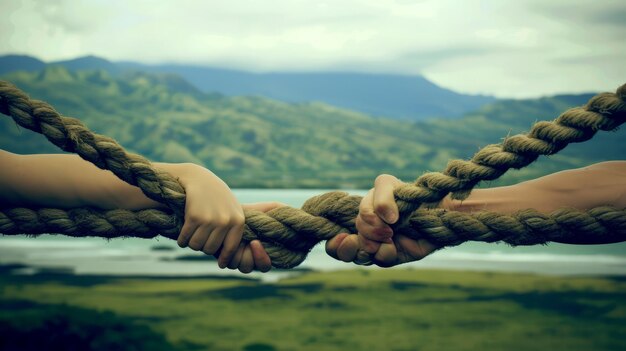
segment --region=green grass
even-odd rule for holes
[[[59,274],[43,274],[27,277],[4,274],[0,280],[2,306],[17,300],[55,306],[63,305],[113,314],[164,335],[171,345],[180,349],[241,350],[506,350],[566,349],[571,350],[613,350],[626,348],[626,278],[551,277],[530,275],[426,270],[355,270],[326,273],[312,272],[270,284],[253,280],[231,279],[159,279],[74,276]]]

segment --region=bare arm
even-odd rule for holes
[[[533,208],[544,213],[550,213],[560,208],[567,207],[585,210],[604,205],[610,205],[620,208],[626,208],[626,161],[610,161],[596,164],[586,167],[558,172],[543,177],[509,186],[474,190],[468,198],[462,201],[452,200],[448,197],[442,203],[442,208],[465,212],[473,212],[481,210],[485,210],[503,213],[513,213],[526,208]]]
[[[528,208],[533,208],[541,212],[549,213],[560,208],[567,207],[585,210],[604,205],[626,208],[626,161],[612,161],[595,164],[587,167],[559,172],[529,181],[510,186],[474,190],[467,199],[462,201],[452,200],[448,195],[437,207],[464,212],[472,212],[484,210],[510,214]],[[399,235],[394,235],[390,225],[398,220],[398,212],[392,190],[402,182],[391,175],[382,175],[377,178],[374,188],[362,200],[356,222],[358,235],[340,234],[327,243],[327,251],[331,256],[347,261],[353,261],[359,249],[375,255],[376,260],[383,265],[394,265],[421,259],[439,248],[424,239],[415,240]],[[604,243],[602,238],[598,238],[596,244]],[[574,240],[569,242],[565,239],[564,243],[579,243]]]
[[[104,209],[113,209],[118,208],[136,210],[152,208],[163,208],[163,205],[147,197],[140,189],[117,178],[112,172],[100,169],[76,155],[62,154],[34,155],[18,155],[0,150],[0,203],[4,206],[23,206],[68,208],[88,206]],[[191,163],[174,164],[164,163],[154,163],[155,167],[171,174],[178,179],[186,190],[185,219],[178,241],[181,247],[188,246],[193,249],[212,255],[219,252],[218,264],[222,267],[238,268],[243,272],[250,272],[254,267],[265,272],[271,268],[269,258],[258,241],[250,245],[240,245],[245,219],[242,206],[236,199],[227,185],[217,176],[205,168]],[[277,205],[250,205],[257,209],[270,209]]]
[[[120,208],[134,210],[150,208],[163,208],[162,204],[148,198],[140,189],[121,180],[109,171],[103,170],[75,155],[61,154],[35,155],[18,155],[0,150],[0,163],[2,167],[0,174],[0,187],[2,203],[11,206],[29,206],[67,208],[89,206],[104,209]],[[191,177],[197,176],[198,169],[194,169],[195,165],[189,164],[155,164],[156,167],[168,172],[179,178],[180,182],[189,181]]]

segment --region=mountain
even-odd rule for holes
[[[177,74],[205,92],[218,92],[230,96],[249,95],[266,97],[287,102],[297,103],[318,101],[372,115],[392,117],[396,119],[418,121],[433,117],[455,118],[495,100],[493,97],[460,94],[436,85],[421,76],[415,75],[372,74],[346,72],[274,73],[254,73],[242,71],[190,65],[149,65],[133,62],[112,62],[93,56],[88,56],[71,60],[52,62],[51,65],[61,65],[71,70],[100,69],[115,75],[134,70],[145,72]],[[43,67],[33,68],[26,64],[26,58],[23,67],[14,64],[10,66],[12,70],[2,69],[0,73],[20,70],[33,71]],[[8,56],[0,57],[0,68],[5,65],[5,60]]]
[[[0,56],[0,75],[16,71],[35,71],[43,69],[46,65],[46,63],[36,58],[24,55],[8,55],[4,56]]]
[[[54,65],[60,65],[65,67],[71,70],[104,70],[110,73],[118,73],[122,70],[118,65],[109,61],[108,60],[91,55],[87,56],[69,60],[57,61],[50,64]]]
[[[227,95],[257,95],[293,103],[312,101],[318,101],[372,115],[392,117],[398,119],[415,121],[435,117],[458,117],[487,103],[494,102],[495,98],[484,96],[464,95],[439,87],[421,76],[382,74],[370,74],[343,72],[293,73],[252,73],[230,70],[190,66],[172,65],[148,66],[127,63],[123,66],[150,72],[170,72],[178,74],[205,91],[218,91]]]
[[[409,181],[428,170],[441,170],[450,158],[468,158],[482,146],[500,141],[504,136],[525,131],[537,120],[554,118],[567,108],[585,103],[591,95],[569,95],[530,100],[502,100],[483,107],[458,120],[435,120],[424,122],[406,122],[374,117],[320,103],[287,103],[260,97],[233,97],[197,90],[182,78],[174,75],[136,72],[113,75],[104,70],[86,71],[73,71],[61,66],[49,66],[38,72],[15,72],[3,76],[35,98],[47,101],[63,114],[79,118],[95,131],[113,137],[131,151],[140,153],[155,161],[174,162],[193,162],[205,165],[234,187],[300,187],[339,188],[370,187],[376,175],[383,173],[394,174]],[[489,184],[507,184],[568,168],[578,167],[604,160],[626,158],[626,145],[622,131],[613,133],[600,132],[594,139],[582,144],[569,146],[565,151],[549,158],[543,157],[534,165],[521,171],[513,171],[501,181]],[[19,153],[43,153],[59,151],[40,135],[20,129],[7,117],[0,120],[0,148]]]

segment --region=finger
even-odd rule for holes
[[[361,201],[359,205],[359,214],[358,216],[362,218],[365,222],[375,226],[382,222],[375,213],[373,205],[374,189],[370,189],[366,194]]]
[[[197,225],[193,224],[191,224],[191,221],[186,220],[184,223],[180,233],[177,239],[177,244],[181,247],[186,247],[188,244],[190,239],[197,228]]]
[[[355,225],[358,231],[358,234],[370,240],[381,242],[390,242],[393,235],[393,231],[391,227],[383,222],[382,220],[379,220],[380,226],[377,227],[370,224],[361,219],[360,215],[356,218]]]
[[[229,227],[217,227],[219,228],[214,228],[207,240],[202,250],[202,251],[208,255],[213,255],[221,247],[225,237],[228,232]]]
[[[252,272],[252,271],[254,267],[254,261],[251,249],[249,245],[247,245],[244,249],[242,258],[238,268],[240,272],[246,274]]]
[[[403,248],[398,254],[398,258],[401,263],[420,260],[438,249],[438,247],[434,245],[425,239],[415,240],[402,235],[397,237],[398,247]]]
[[[232,258],[234,254],[238,248],[243,234],[243,224],[238,224],[231,227],[225,237],[218,260],[218,266],[221,268],[225,268]]]
[[[380,242],[367,239],[367,238],[361,235],[357,235],[358,240],[359,248],[364,251],[370,254],[376,253],[378,250],[381,244]]]
[[[352,262],[355,258],[359,249],[359,245],[358,236],[353,234],[346,237],[337,248],[337,257],[341,260],[345,262]]]
[[[394,194],[394,189],[400,182],[397,178],[386,174],[378,176],[375,181],[375,190],[373,196],[373,200],[374,212],[383,219],[386,223],[393,224],[399,219],[399,213]]]
[[[202,250],[211,233],[212,228],[205,226],[199,226],[195,231],[189,240],[188,246],[192,249],[197,251]]]
[[[329,240],[327,240],[325,245],[326,251],[327,254],[332,257],[336,259],[339,259],[337,255],[337,250],[340,245],[345,238],[349,236],[349,234],[347,233],[340,233],[334,237]]]
[[[394,244],[384,243],[381,244],[379,249],[374,256],[377,265],[384,267],[389,267],[397,264],[398,258],[398,252],[396,247]]]
[[[271,268],[271,260],[264,248],[259,240],[252,240],[249,245],[251,249],[255,268],[262,272],[268,272]]]
[[[228,263],[227,267],[230,269],[237,269],[241,261],[245,247],[245,243],[241,242],[238,248],[230,262]]]

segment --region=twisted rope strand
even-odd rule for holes
[[[406,224],[397,228],[396,234],[405,235],[413,239],[426,239],[437,246],[456,246],[466,241],[504,242],[514,246],[542,244],[552,241],[562,241],[584,243],[595,242],[599,236],[604,242],[621,241],[626,237],[626,209],[620,209],[610,206],[601,206],[586,211],[570,208],[559,209],[547,215],[532,209],[522,210],[510,215],[494,212],[484,211],[469,213],[436,209],[420,209],[412,212]],[[155,209],[137,211],[121,210],[103,210],[88,208],[65,210],[45,208],[35,210],[26,208],[0,209],[0,232],[6,235],[26,233],[36,235],[52,232],[79,237],[93,236],[111,238],[131,236],[145,238],[153,238],[159,235],[176,240],[179,230],[174,213]],[[289,247],[304,254],[321,240],[314,229],[329,224],[312,215],[294,228],[262,212],[252,210],[246,213],[254,224],[246,229],[244,238],[248,240],[263,238],[276,246]],[[273,227],[273,220],[283,224],[283,236],[266,236],[267,226]],[[276,217],[283,217],[293,224],[295,216],[285,217],[285,213],[301,211],[293,208],[283,211],[273,210]],[[336,225],[331,228],[324,228],[327,233],[340,233],[348,230]],[[335,235],[328,235],[326,239],[330,239]]]
[[[19,125],[44,135],[50,141],[64,151],[75,153],[100,168],[110,170],[119,178],[132,185],[137,186],[150,198],[166,205],[178,214],[184,213],[185,197],[185,191],[181,184],[170,175],[154,168],[148,160],[142,156],[128,152],[112,138],[94,133],[87,128],[82,122],[74,118],[61,116],[53,107],[42,101],[32,100],[23,92],[13,85],[5,81],[0,81],[0,112],[9,116]]]
[[[463,200],[480,181],[497,179],[511,168],[519,169],[527,166],[541,155],[553,155],[571,143],[586,141],[592,138],[598,130],[609,131],[614,130],[626,121],[626,84],[619,87],[615,93],[602,93],[592,97],[586,105],[567,110],[552,122],[544,121],[535,123],[528,133],[506,138],[502,144],[488,145],[476,153],[469,161],[451,159],[443,173],[433,172],[422,175],[412,184],[407,184],[396,189],[395,194],[401,213],[411,212],[424,202],[437,202],[451,192],[453,199]]]
[[[400,186],[394,192],[403,217],[395,231],[415,239],[425,238],[440,246],[454,246],[468,240],[487,241],[503,241],[513,245],[530,245],[573,236],[582,242],[591,235],[600,235],[617,240],[625,236],[626,214],[623,210],[599,208],[586,212],[563,210],[548,216],[529,210],[510,216],[487,212],[472,214],[438,210],[416,210],[422,203],[439,201],[450,192],[456,198],[464,198],[479,181],[496,179],[511,168],[524,168],[542,155],[552,155],[573,142],[581,142],[592,138],[598,130],[613,130],[626,121],[626,84],[614,93],[603,93],[592,98],[585,106],[568,110],[552,122],[537,122],[528,134],[509,137],[501,144],[490,145],[478,151],[470,161],[451,160],[443,173],[425,173],[413,183]],[[0,233],[6,234],[55,232],[75,236],[95,235],[109,238],[123,236],[153,237],[159,234],[176,240],[182,222],[185,198],[184,188],[172,176],[154,169],[146,158],[127,152],[112,139],[92,132],[78,120],[62,116],[50,106],[40,101],[32,100],[16,87],[0,80],[0,112],[11,117],[20,125],[44,135],[63,150],[74,152],[103,169],[109,169],[121,179],[142,189],[147,196],[168,206],[172,211],[147,210],[134,212],[123,210],[104,211],[86,208],[69,210],[20,208],[0,210]],[[260,239],[275,267],[290,268],[300,264],[313,246],[342,232],[356,232],[354,224],[361,198],[342,192],[331,192],[308,199],[300,210],[289,207],[277,208],[266,213],[250,210],[246,212],[245,240]]]

